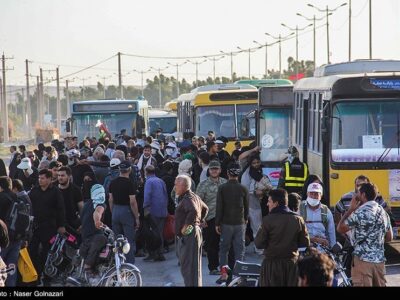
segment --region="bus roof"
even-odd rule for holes
[[[303,78],[295,83],[294,90],[317,90],[330,91],[337,81],[358,78],[360,79],[373,77],[380,78],[387,78],[393,76],[400,76],[400,61],[386,60],[359,60],[351,62],[335,64],[323,66],[315,70],[314,77]],[[400,87],[396,87],[392,89],[399,89]]]
[[[254,86],[258,88],[265,86],[293,86],[293,82],[287,79],[260,79],[258,80],[239,80],[234,83],[235,84],[248,84]]]
[[[366,59],[364,60],[357,60],[348,62],[326,65],[317,68],[314,72],[314,77],[321,77],[342,74],[355,74],[366,73],[389,72],[400,72],[400,60],[372,60]]]
[[[149,117],[150,118],[160,118],[177,117],[177,114],[174,112],[163,110],[152,109],[148,111]]]
[[[192,90],[191,93],[196,93],[200,92],[213,91],[234,90],[241,90],[245,89],[248,90],[255,89],[257,88],[253,86],[248,84],[218,84],[214,85],[207,85],[198,87]]]

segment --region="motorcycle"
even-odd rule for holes
[[[261,265],[256,263],[248,263],[237,260],[235,263],[233,270],[232,270],[227,267],[228,278],[226,282],[223,283],[219,286],[230,287],[256,287],[259,285],[259,281],[261,269]]]
[[[107,237],[107,243],[104,249],[99,253],[97,268],[97,276],[89,279],[84,269],[84,259],[78,254],[75,259],[76,270],[76,275],[67,278],[67,286],[94,286],[113,287],[130,286],[137,287],[142,285],[142,280],[139,269],[134,265],[126,262],[125,254],[129,253],[130,249],[130,245],[126,238],[122,235],[115,236],[114,232],[108,227],[104,225],[101,228]]]
[[[341,244],[337,242],[333,247],[329,249],[329,248],[320,244],[315,244],[315,246],[320,252],[324,253],[330,257],[334,261],[335,265],[334,274],[334,285],[340,287],[348,287],[352,286],[352,282],[350,277],[346,273],[346,269],[344,265],[344,258],[346,254]]]

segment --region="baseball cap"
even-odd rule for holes
[[[116,158],[112,158],[110,162],[110,167],[112,168],[117,166],[120,165],[121,162],[120,159]]]
[[[208,169],[214,169],[221,168],[220,162],[216,160],[212,160],[212,162],[211,160],[208,167],[210,168]]]
[[[119,169],[122,170],[129,170],[127,169],[131,168],[131,164],[130,162],[125,160],[126,161],[122,161],[119,165]]]
[[[291,155],[298,153],[299,153],[297,148],[294,146],[290,146],[287,151],[286,154],[293,154]]]
[[[240,166],[236,163],[232,164],[228,167],[228,174],[232,176],[239,176],[240,172]]]
[[[308,186],[307,191],[308,192],[318,192],[322,194],[323,194],[323,188],[321,184],[317,183],[312,183]]]
[[[215,141],[215,144],[224,144],[224,142],[223,141],[218,139],[218,140]]]

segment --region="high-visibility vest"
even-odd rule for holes
[[[290,170],[291,170],[289,161],[288,163],[287,161],[285,164],[285,187],[303,187],[304,184],[306,180],[308,172],[308,169],[307,164],[303,163],[302,162],[304,171],[302,177],[295,177],[291,176]]]

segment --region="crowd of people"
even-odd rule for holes
[[[377,187],[365,176],[360,175],[355,180],[355,189],[344,196],[336,205],[334,213],[323,203],[324,189],[322,179],[308,172],[307,164],[300,162],[296,147],[288,148],[288,159],[282,167],[281,176],[277,187],[273,187],[263,168],[259,155],[260,148],[253,142],[249,147],[236,140],[234,152],[228,153],[225,149],[228,140],[224,137],[217,137],[211,130],[207,137],[198,137],[185,133],[183,141],[178,143],[172,135],[165,136],[159,129],[155,136],[129,137],[124,130],[114,140],[87,138],[79,142],[76,136],[66,136],[63,141],[54,140],[50,146],[39,144],[37,149],[29,152],[24,145],[10,147],[11,156],[8,170],[0,165],[0,219],[7,223],[7,214],[15,201],[23,196],[28,203],[34,218],[32,232],[27,236],[10,237],[9,243],[2,245],[1,257],[6,265],[17,264],[20,248],[27,247],[39,276],[37,284],[50,285],[50,279],[43,271],[50,245],[49,240],[57,233],[73,232],[81,238],[80,252],[85,259],[85,273],[95,277],[97,256],[107,241],[100,229],[104,223],[117,234],[123,234],[130,242],[130,250],[126,257],[127,262],[134,264],[137,257],[144,257],[145,261],[165,261],[164,254],[174,242],[185,286],[202,286],[201,253],[206,251],[209,275],[218,275],[217,284],[228,280],[227,267],[232,269],[236,260],[244,260],[246,246],[253,243],[254,252],[264,256],[260,281],[262,286],[331,285],[333,277],[333,265],[323,253],[315,252],[300,262],[298,248],[317,244],[332,247],[338,239],[354,247],[354,257],[351,269],[353,284],[360,286],[385,286],[384,241],[390,241],[392,232],[389,215],[389,208],[377,191]],[[173,215],[175,239],[165,239],[165,232],[170,224],[167,220]],[[17,278],[16,274],[7,276],[6,286],[17,286]]]

